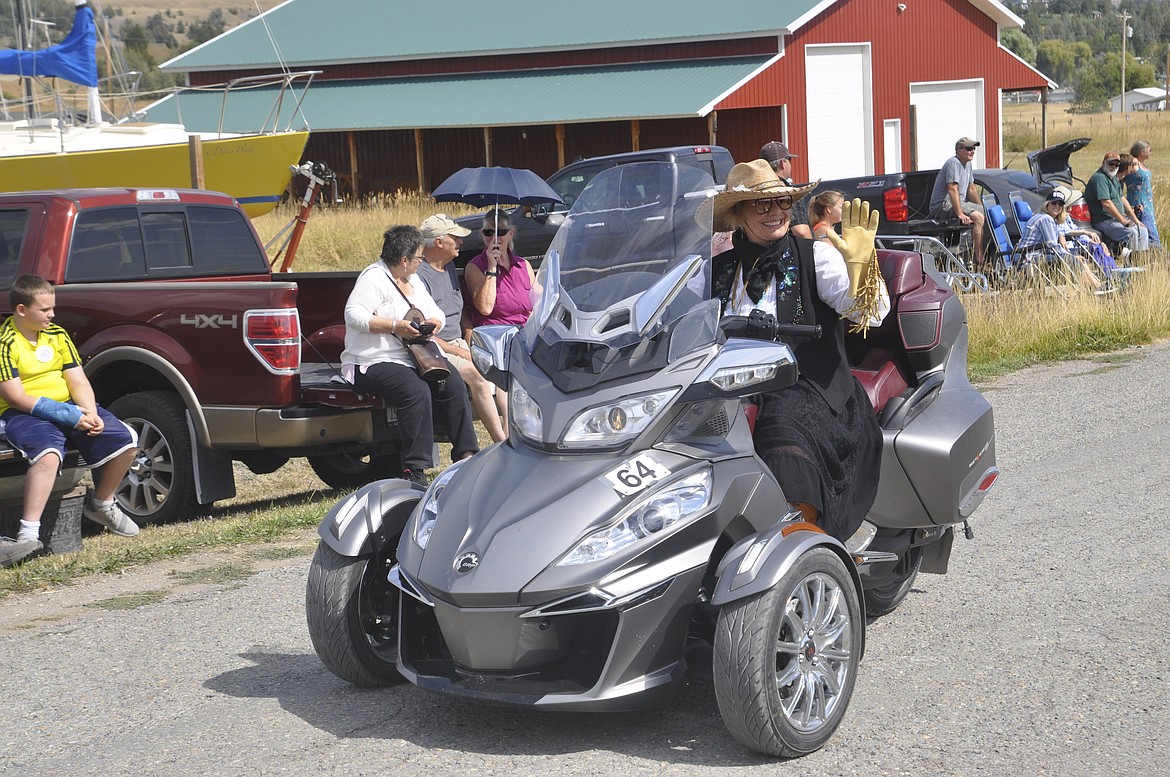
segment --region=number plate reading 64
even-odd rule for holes
[[[669,470],[662,466],[648,453],[642,453],[623,463],[617,468],[604,475],[616,492],[624,496],[630,496],[646,488],[669,474]]]

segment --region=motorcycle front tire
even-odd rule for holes
[[[341,555],[323,542],[319,544],[311,564],[306,589],[306,618],[311,641],[320,659],[333,674],[357,686],[376,687],[401,683],[405,679],[397,672],[398,642],[399,590],[387,581],[387,574],[394,561],[398,537],[394,537],[382,551],[355,558]]]
[[[858,673],[865,626],[855,583],[840,557],[830,549],[818,547],[804,553],[776,585],[766,591],[725,605],[720,612],[714,645],[714,683],[720,714],[733,737],[751,750],[772,756],[795,757],[811,753],[823,746],[839,726],[850,701]]]

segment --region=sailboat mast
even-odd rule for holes
[[[16,0],[15,4],[16,22],[17,48],[22,51],[32,50],[28,27],[26,0]],[[33,86],[31,78],[21,78],[21,87],[24,97],[26,108],[26,118],[36,118],[33,114],[37,109],[33,98]]]

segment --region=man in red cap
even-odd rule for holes
[[[1122,192],[1122,184],[1118,176],[1120,161],[1118,153],[1109,151],[1104,157],[1101,168],[1092,175],[1086,185],[1084,196],[1089,209],[1092,226],[1110,240],[1120,244],[1126,249],[1119,255],[1122,259],[1131,251],[1147,250],[1149,246],[1149,233]]]

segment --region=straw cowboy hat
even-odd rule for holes
[[[739,202],[785,196],[791,196],[794,203],[808,195],[821,181],[798,185],[789,185],[782,181],[766,159],[757,159],[750,162],[737,163],[729,172],[724,189],[703,205],[713,208],[713,230],[718,231],[728,231],[735,228],[729,217],[732,208]],[[705,208],[700,210],[700,218],[705,215]]]

